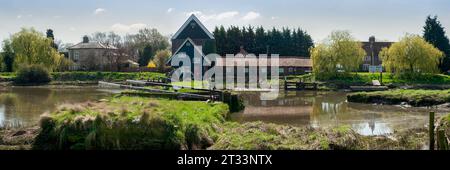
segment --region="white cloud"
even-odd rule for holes
[[[272,16],[271,19],[274,20],[276,20],[280,18],[278,17]]]
[[[70,27],[69,30],[71,31],[75,31],[78,30],[74,27]]]
[[[171,13],[174,9],[175,8],[169,8],[167,11],[167,13]]]
[[[191,12],[186,13],[186,16],[197,15],[195,16],[199,17],[204,14],[200,11],[193,11]]]
[[[116,32],[117,33],[126,33],[135,32],[146,27],[147,27],[147,25],[142,23],[138,23],[129,25],[121,24],[122,23],[117,23],[111,26],[112,31]]]
[[[255,11],[252,11],[248,12],[243,18],[242,16],[242,20],[246,20],[247,21],[256,19],[260,17],[261,16],[260,13],[254,12]]]
[[[227,12],[221,13],[214,17],[217,20],[229,19],[234,17],[240,14],[238,13],[240,12],[234,11],[231,11]]]
[[[98,15],[103,13],[106,12],[106,9],[102,8],[97,8],[96,10],[95,8],[94,15]]]
[[[22,15],[18,15],[17,18],[17,19],[21,19],[23,16]]]
[[[185,15],[189,16],[193,14],[197,16],[200,19],[204,21],[213,20],[219,21],[223,20],[232,19],[239,15],[239,12],[235,11],[228,11],[220,13],[209,14],[204,14],[203,12],[199,11],[191,11],[193,12],[189,12]]]

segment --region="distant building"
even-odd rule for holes
[[[195,15],[191,15],[172,38],[172,52],[173,56],[169,59],[168,64],[169,64],[175,55],[184,54],[183,56],[189,57],[191,62],[191,69],[192,73],[203,73],[211,67],[203,66],[205,60],[204,56],[205,46],[208,43],[215,43],[215,39],[213,34],[207,30],[205,26],[201,23]],[[312,63],[310,58],[297,56],[280,56],[279,67],[280,76],[302,74],[307,73],[312,71]],[[224,56],[218,59],[217,63],[211,64],[218,67],[223,67],[225,76],[233,69],[238,70],[237,66],[233,65],[228,65]],[[234,58],[234,63],[240,63],[244,62],[247,63],[245,67],[246,74],[251,67],[258,67],[253,65],[248,64],[250,60],[258,62],[259,58]],[[241,49],[238,53],[245,55],[246,57],[247,53],[242,46]],[[261,67],[265,67],[270,66],[271,62],[266,65]],[[269,69],[264,71],[270,71]]]
[[[272,74],[271,73],[270,66],[278,66],[278,71],[280,76],[299,75],[312,72],[312,62],[310,58],[294,56],[279,56],[279,60],[277,65],[272,64],[270,61],[270,56],[268,56],[268,60],[267,65],[257,65],[260,61],[257,55],[256,58],[251,58],[247,57],[247,52],[241,46],[241,51],[237,54],[242,54],[242,58],[238,57],[231,59],[233,61],[225,61],[230,59],[226,59],[222,58],[218,60],[218,62],[216,66],[225,68],[224,69],[225,76],[226,75],[234,71],[234,74],[236,74],[238,69],[244,69],[247,77],[250,69],[255,69],[264,72],[268,75]],[[245,68],[238,67],[241,63],[245,63]],[[234,76],[237,77],[237,75]]]
[[[392,42],[377,42],[374,36],[371,36],[368,42],[361,42],[363,46],[363,48],[366,52],[366,56],[364,57],[363,64],[361,67],[362,71],[369,71],[369,66],[378,66],[382,64],[382,63],[381,59],[379,55],[382,49],[384,48],[388,48],[394,43]]]
[[[74,64],[70,66],[70,70],[77,71],[77,70],[84,71],[103,71],[107,70],[110,71],[117,70],[115,66],[112,66],[117,64],[116,60],[117,54],[114,52],[118,49],[115,47],[110,45],[106,45],[99,42],[94,41],[90,41],[88,36],[83,37],[83,42],[77,44],[68,48],[68,54],[69,58]]]

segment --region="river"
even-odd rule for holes
[[[81,102],[98,100],[110,96],[115,91],[98,89],[97,87],[66,87],[52,88],[44,86],[40,87],[0,87],[0,126],[8,125],[9,126],[25,126],[34,125],[38,122],[40,115],[46,112],[54,111],[58,105],[68,103],[81,103]]]
[[[258,121],[281,124],[300,126],[325,127],[330,127],[349,126],[361,135],[380,135],[392,133],[399,130],[413,128],[424,128],[428,123],[428,112],[435,111],[438,115],[450,112],[448,109],[425,108],[418,108],[403,106],[377,105],[370,104],[350,103],[346,101],[346,92],[324,92],[300,91],[298,92],[281,92],[277,100],[269,101],[261,101],[259,93],[245,93],[241,94],[244,98],[246,109],[239,113],[232,115],[232,119],[239,122]]]
[[[281,92],[277,100],[267,101],[260,100],[260,93],[242,93],[247,108],[241,112],[233,114],[231,119],[238,122],[259,121],[281,124],[300,126],[325,127],[335,127],[345,125],[350,126],[359,133],[365,135],[378,135],[391,133],[397,130],[411,128],[424,127],[428,121],[427,112],[434,110],[438,113],[447,113],[449,110],[437,110],[433,109],[392,106],[350,103],[346,102],[346,92]],[[11,126],[18,125],[22,126],[27,125],[36,125],[41,114],[55,110],[58,105],[66,103],[78,103],[88,101],[94,101],[111,96],[117,90],[107,90],[94,87],[70,88],[71,87],[57,88],[53,88],[45,87],[0,87],[0,126],[7,125]]]

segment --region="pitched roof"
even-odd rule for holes
[[[204,56],[203,51],[196,45],[195,44],[193,40],[189,38],[187,38],[181,45],[173,54],[167,61],[166,64],[170,63],[173,57],[177,55],[181,49],[185,46],[185,44],[189,42],[194,48],[194,52],[195,52],[199,53],[202,57]]]
[[[210,32],[208,30],[200,21],[193,13],[188,19],[174,35],[172,38],[173,39],[177,39],[177,38],[181,33],[189,24],[191,21],[195,21],[208,36],[209,38],[214,39],[215,39],[213,34]]]
[[[105,45],[99,42],[91,41],[92,42],[84,43],[82,42],[68,48],[69,50],[74,49],[113,49],[113,50],[117,49],[117,48],[111,45]]]
[[[312,67],[312,63],[311,59],[307,58],[302,58],[294,56],[284,56],[279,58],[279,61],[278,66],[281,67]],[[231,62],[239,63],[243,63],[247,62],[246,65],[251,66],[258,66],[259,58],[223,58],[223,57],[217,59],[217,66],[223,67],[232,66],[237,66],[235,65],[227,65],[230,64],[225,61],[230,59],[232,60]],[[271,65],[269,57],[267,60],[268,66],[272,66]]]
[[[372,42],[360,42],[362,43],[362,47],[366,52],[368,56],[372,55],[369,53],[372,53],[372,49],[373,49],[374,55],[377,56],[379,56],[378,55],[382,49],[386,47],[390,47],[394,42],[373,42],[373,46],[371,48]]]

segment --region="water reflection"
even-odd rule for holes
[[[294,92],[282,93],[280,97],[276,100],[266,101],[261,101],[259,93],[252,93],[246,92],[241,94],[245,98],[246,108],[244,111],[232,115],[232,119],[239,122],[256,121],[261,121],[282,124],[288,124],[296,126],[332,127],[347,125],[351,127],[360,134],[367,135],[377,135],[391,133],[397,130],[408,128],[424,127],[427,123],[429,109],[421,108],[405,108],[394,106],[388,106],[364,104],[350,103],[346,102],[346,93],[342,92]],[[94,87],[53,89],[44,87],[10,87],[0,88],[0,126],[6,124],[36,124],[41,114],[47,111],[52,111],[58,105],[64,103],[76,103],[101,99],[119,91],[100,89]],[[439,113],[448,113],[450,110],[433,110]]]
[[[64,103],[77,103],[92,100],[97,100],[110,95],[112,92],[101,91],[94,87],[74,88],[63,88],[53,89],[45,87],[9,87],[0,89],[0,127],[6,124],[11,125],[21,125],[36,124],[41,114],[45,112],[54,110],[57,105]]]
[[[242,112],[233,115],[232,119],[239,122],[256,121],[261,121],[282,124],[288,124],[298,126],[327,127],[335,127],[345,125],[349,126],[359,133],[365,135],[378,135],[391,133],[397,130],[408,128],[424,127],[427,123],[427,114],[430,110],[423,108],[403,108],[396,106],[388,106],[365,104],[350,103],[346,102],[346,93],[342,92],[287,92],[278,99],[273,101],[259,101],[259,93],[241,93],[246,102],[246,109]],[[434,110],[440,113],[447,113],[449,110]]]

